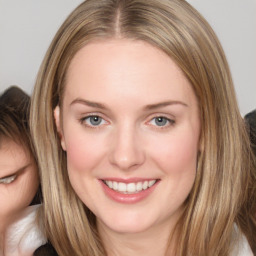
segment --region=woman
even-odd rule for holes
[[[28,124],[28,120],[30,101],[30,97],[17,87],[13,86],[5,91],[0,97],[0,206],[1,204],[0,213],[0,255],[13,255],[26,256],[31,255],[37,247],[45,243],[45,239],[42,235],[36,224],[35,217],[38,208],[39,198],[39,186],[38,171],[31,144]]]
[[[231,77],[223,51],[212,29],[196,10],[184,1],[176,0],[169,1],[163,0],[146,1],[134,0],[105,1],[87,0],[74,10],[58,31],[47,53],[39,73],[33,95],[31,117],[31,128],[41,172],[44,205],[45,225],[49,239],[59,255],[215,255],[252,255],[250,247],[254,241],[247,223],[252,219],[248,202],[254,189],[248,136],[238,109]]]

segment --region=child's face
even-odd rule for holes
[[[71,184],[82,201],[96,216],[100,227],[108,228],[117,232],[142,232],[156,226],[169,227],[175,224],[179,216],[184,202],[191,190],[195,179],[200,131],[200,120],[197,99],[190,84],[180,69],[167,55],[150,45],[142,42],[126,40],[114,40],[105,42],[93,43],[86,46],[78,52],[72,61],[68,71],[62,109],[56,108],[55,115],[63,149],[66,151],[68,172]]]
[[[19,214],[23,210],[30,204],[32,200],[35,195],[39,185],[38,172],[36,164],[29,151],[24,149],[24,147],[18,144],[11,140],[7,140],[3,139],[0,144],[0,217],[1,221],[0,226],[1,229],[6,228],[6,225],[10,224]]]

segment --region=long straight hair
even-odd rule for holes
[[[252,175],[251,155],[247,133],[237,105],[233,84],[227,62],[221,46],[215,34],[204,18],[184,0],[87,0],[74,10],[59,29],[50,46],[39,71],[32,99],[31,118],[31,130],[36,150],[41,174],[44,203],[45,228],[50,241],[60,255],[79,255],[101,256],[106,254],[95,225],[95,216],[81,201],[75,193],[70,184],[67,173],[66,154],[62,150],[54,122],[53,111],[57,105],[62,106],[62,99],[65,88],[65,80],[68,67],[75,54],[83,47],[91,42],[116,38],[125,38],[133,40],[142,40],[162,50],[179,66],[189,81],[197,97],[200,110],[202,128],[200,141],[201,151],[198,160],[198,169],[194,185],[190,194],[185,203],[185,210],[176,227],[176,233],[178,241],[175,255],[184,256],[222,256],[229,255],[234,239],[239,239],[234,232],[234,224],[250,238],[247,226],[249,218],[247,213],[249,205],[247,202],[255,187],[253,183],[256,177]]]

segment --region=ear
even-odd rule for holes
[[[65,152],[66,150],[65,140],[64,138],[61,124],[60,117],[60,108],[58,104],[54,110],[54,114],[55,122],[58,133],[61,143],[62,148]]]

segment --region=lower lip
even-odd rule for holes
[[[101,179],[100,182],[106,195],[111,199],[117,202],[125,204],[133,204],[141,201],[149,196],[154,190],[159,182],[157,181],[154,185],[149,188],[145,190],[143,190],[134,194],[124,194],[109,188]]]

